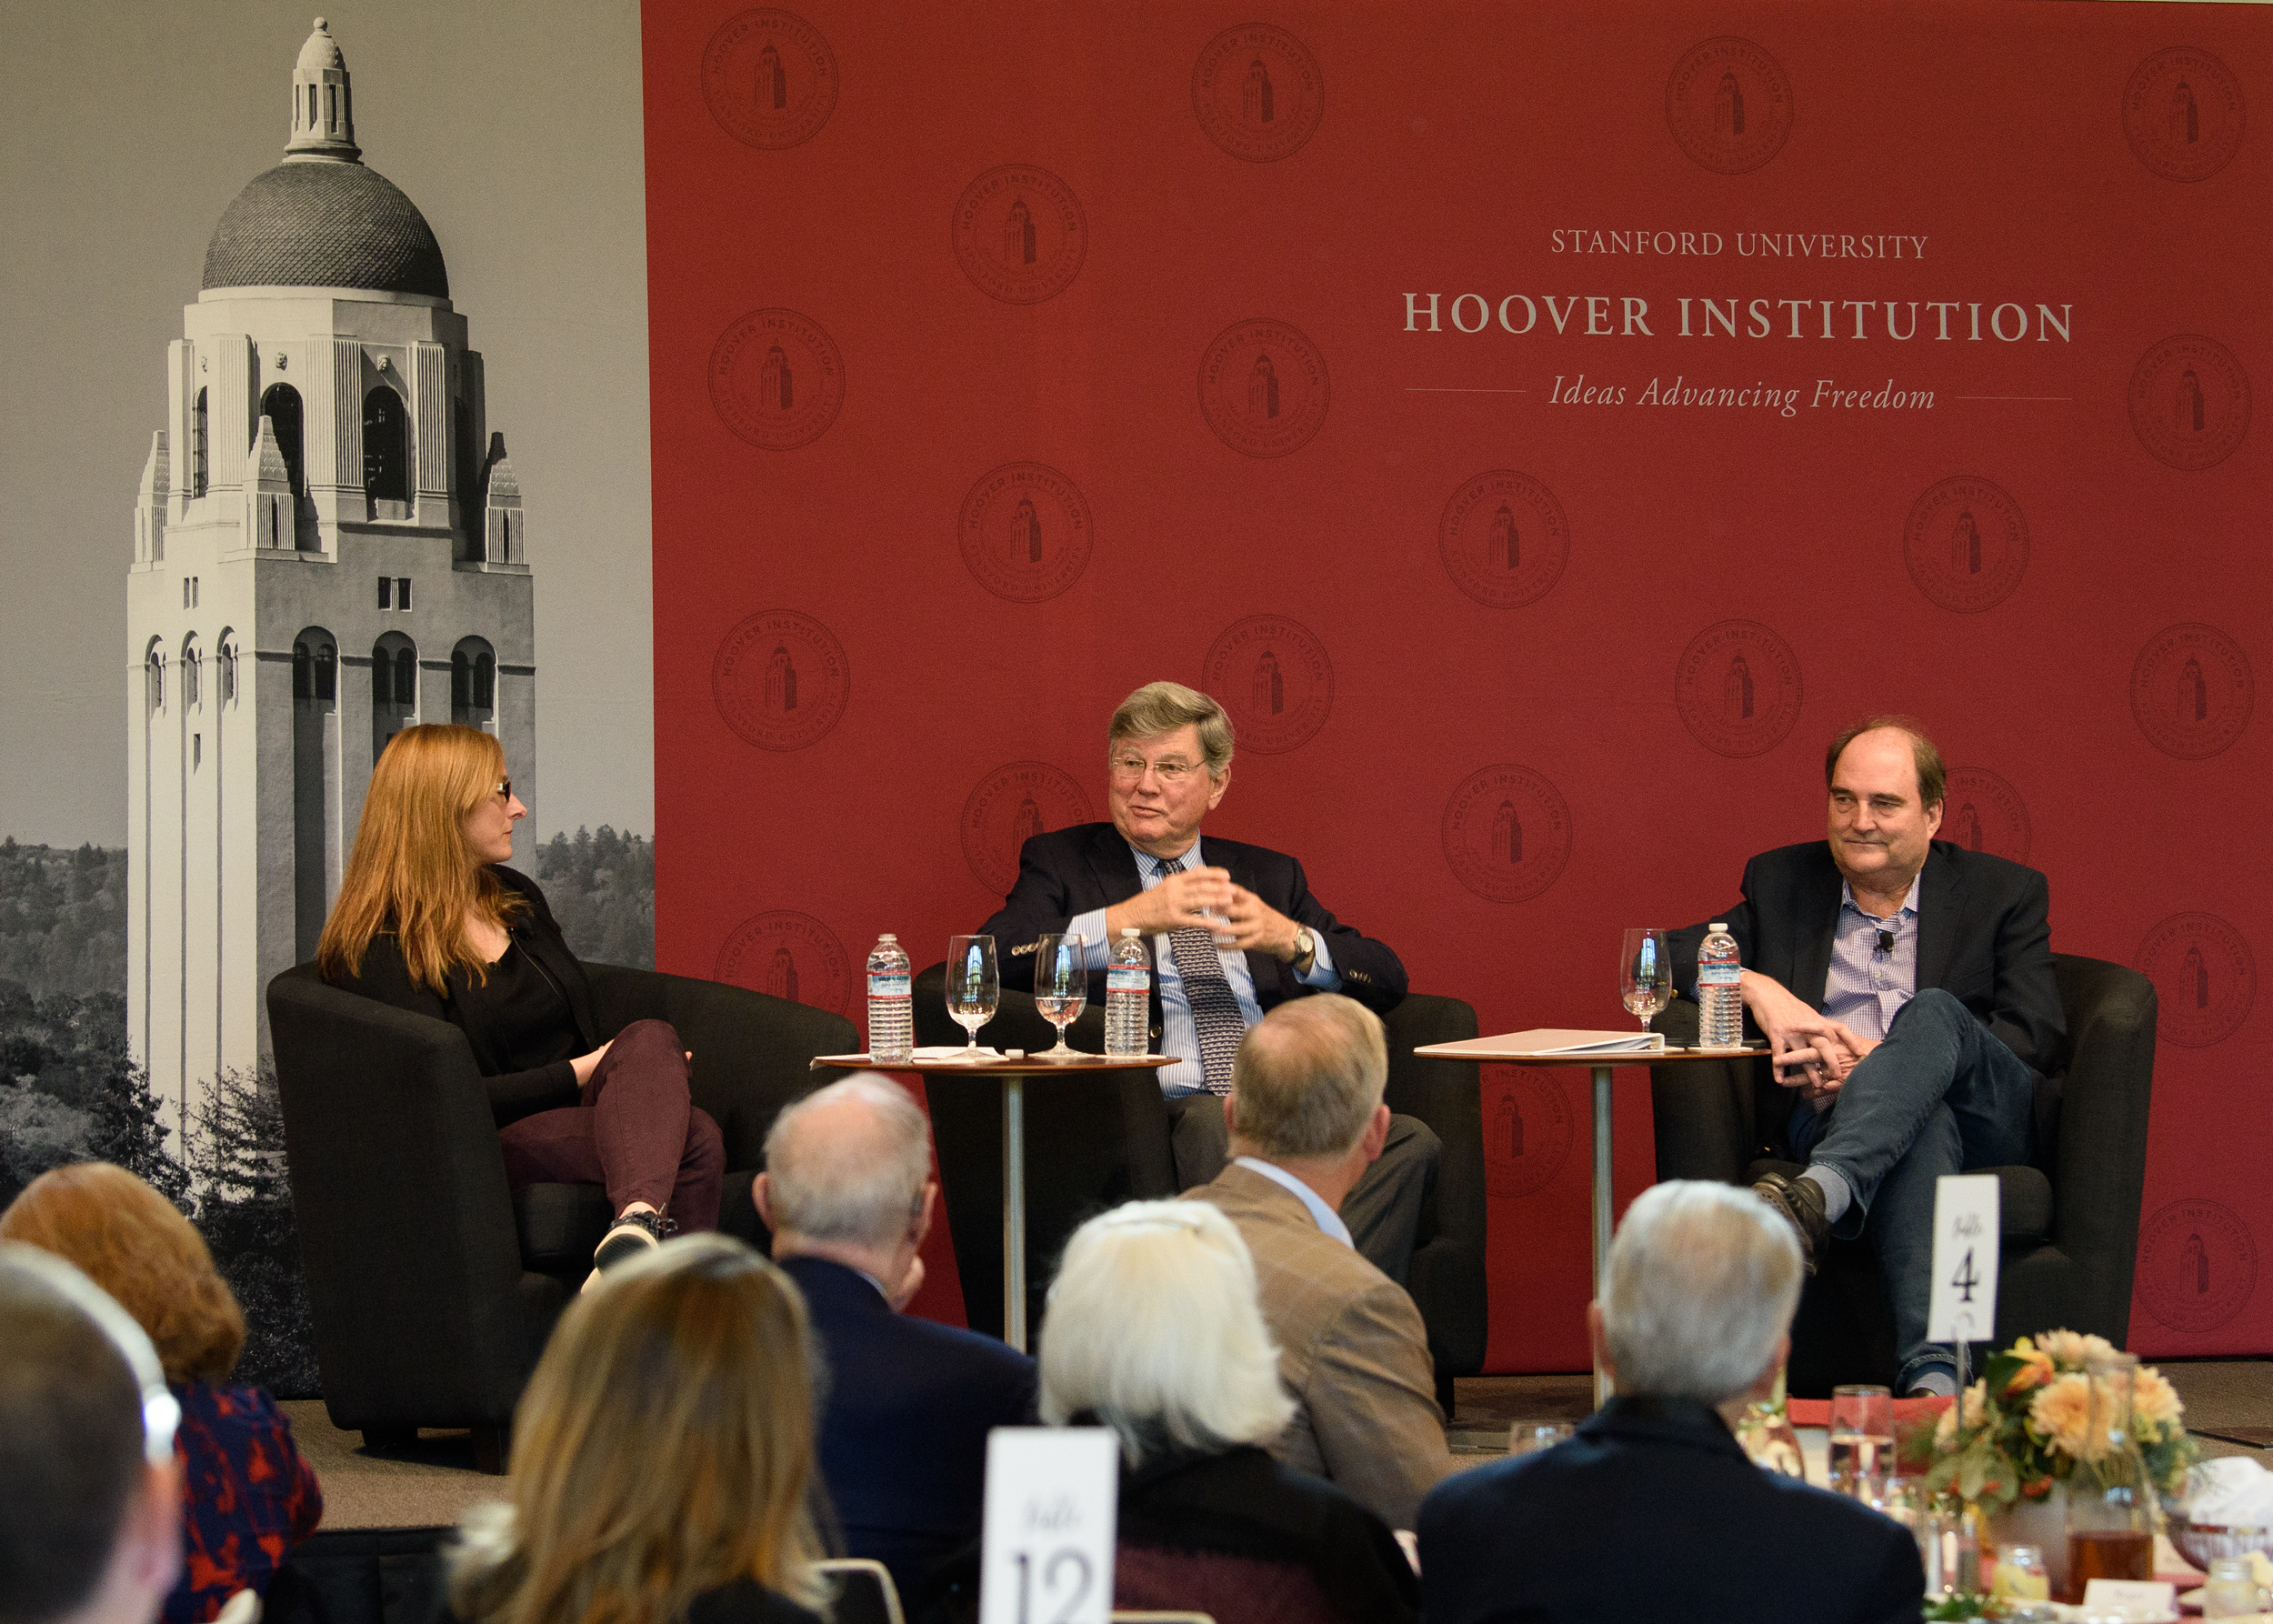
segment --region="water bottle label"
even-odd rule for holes
[[[1142,966],[1116,966],[1108,969],[1107,983],[1108,993],[1123,992],[1147,993],[1149,988],[1149,969]]]
[[[867,977],[868,995],[871,998],[911,998],[911,977],[906,972],[881,974],[872,973]]]
[[[1700,963],[1697,973],[1697,982],[1700,987],[1715,986],[1736,987],[1739,986],[1742,967],[1739,964],[1712,965]]]

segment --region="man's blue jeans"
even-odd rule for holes
[[[1953,1366],[1954,1354],[1925,1337],[1931,1288],[1932,1224],[1938,1178],[1975,1168],[2028,1162],[2032,1138],[2033,1078],[2027,1066],[1948,992],[1935,987],[1919,993],[1899,1010],[1884,1041],[1852,1071],[1831,1108],[1793,1133],[1796,1153],[1843,1178],[1855,1198],[1833,1231],[1847,1239],[1868,1228],[1890,1295],[1902,1369],[1900,1392],[1928,1368]]]

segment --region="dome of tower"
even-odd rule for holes
[[[447,297],[449,285],[440,247],[420,211],[400,189],[368,167],[355,161],[286,161],[257,176],[243,189],[224,214],[208,246],[202,281],[205,290],[260,286],[336,286]]]

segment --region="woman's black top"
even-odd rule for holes
[[[489,871],[527,907],[508,931],[508,947],[479,983],[463,967],[450,972],[446,998],[411,979],[394,931],[377,933],[366,947],[360,974],[336,982],[342,988],[459,1027],[488,1086],[495,1118],[499,1127],[536,1112],[578,1103],[579,1092],[570,1060],[599,1047],[589,985],[535,882],[514,869],[494,865]]]

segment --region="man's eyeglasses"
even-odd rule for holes
[[[1172,757],[1152,763],[1133,755],[1112,757],[1109,764],[1113,777],[1118,781],[1132,783],[1141,780],[1148,768],[1165,787],[1174,788],[1202,769],[1200,766]]]

